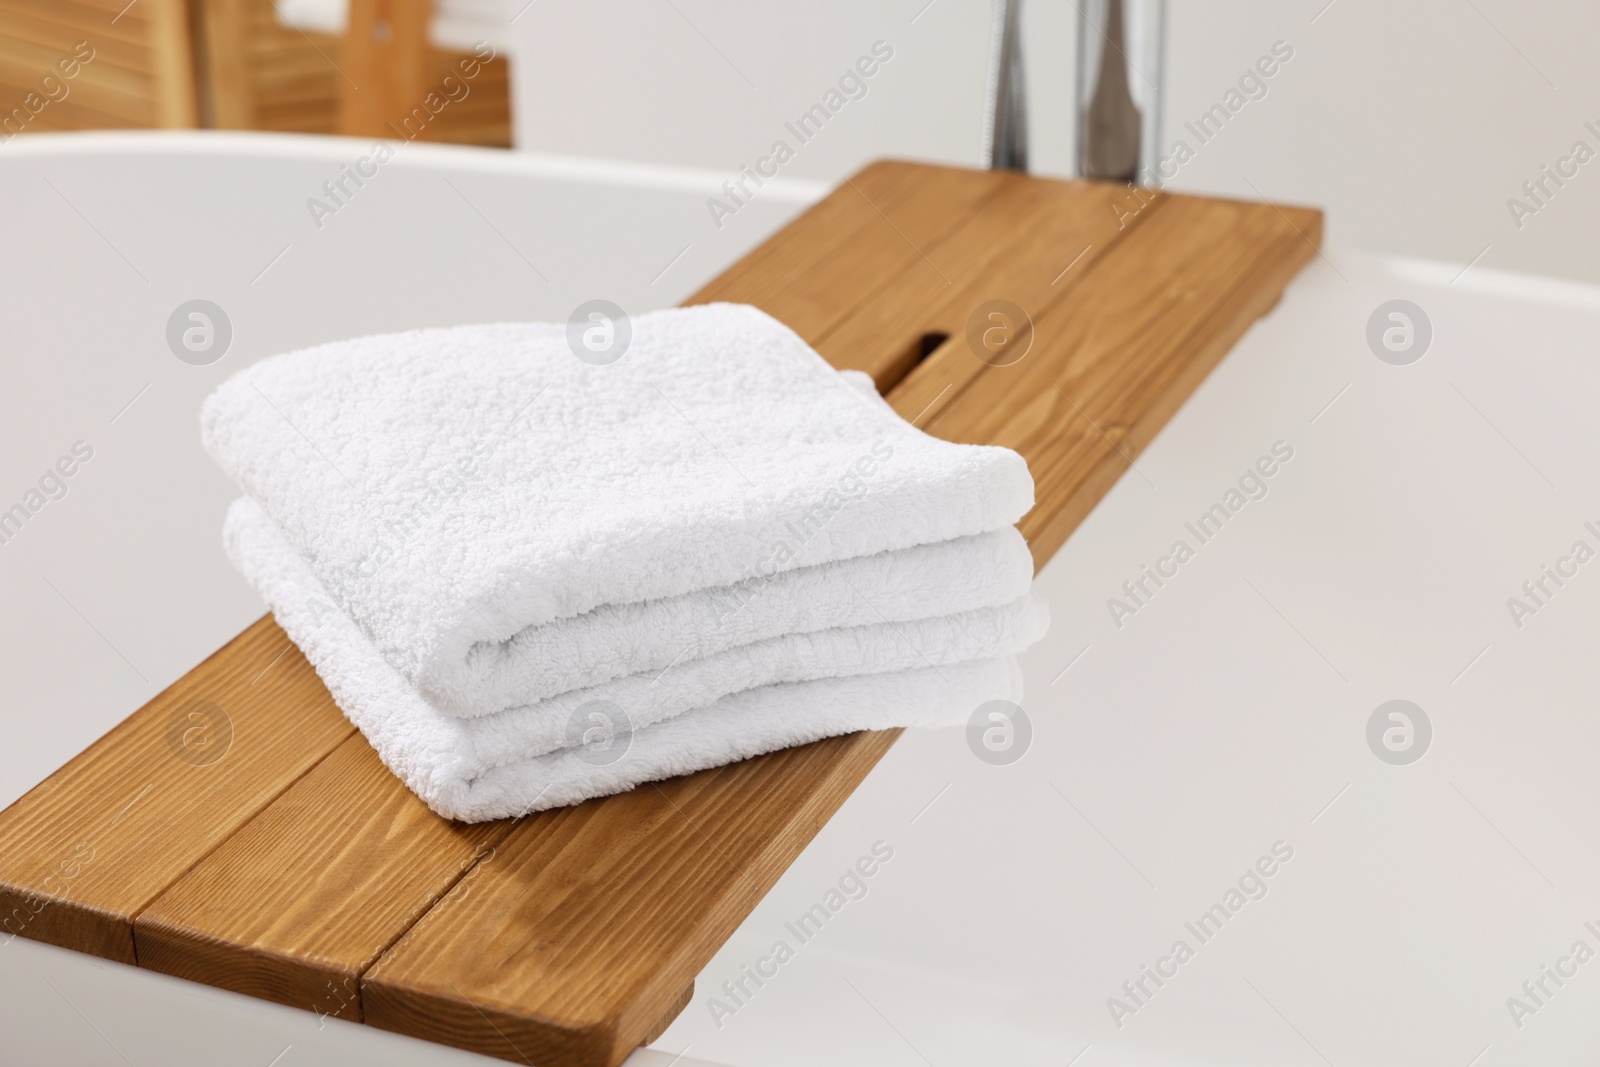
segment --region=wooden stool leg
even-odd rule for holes
[[[198,124],[194,56],[190,32],[188,8],[184,0],[159,0],[147,8],[146,16],[149,21],[149,40],[156,98],[155,126],[167,128],[195,128]]]
[[[200,80],[207,111],[205,125],[220,129],[254,129],[257,119],[252,81],[252,56],[248,47],[251,30],[251,0],[202,0],[199,11],[202,62]]]
[[[346,135],[395,137],[407,135],[399,129],[403,117],[422,104],[428,89],[433,54],[428,34],[433,5],[432,0],[351,0],[340,64],[347,79],[342,86],[339,132]]]

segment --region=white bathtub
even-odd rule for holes
[[[375,331],[508,319],[565,320],[579,303],[602,296],[635,313],[677,303],[826,191],[820,183],[775,180],[719,229],[704,204],[727,176],[691,170],[421,144],[397,146],[382,164],[368,140],[236,133],[30,135],[0,146],[0,511],[20,502],[58,458],[79,448],[63,497],[49,500],[0,545],[0,678],[0,807],[7,805],[258,617],[263,608],[220,552],[220,521],[234,490],[203,454],[198,441],[198,403],[218,382],[252,361],[289,348]],[[25,941],[0,942],[0,1062],[139,1063],[267,1063],[291,1044],[283,1063],[446,1064],[489,1061],[459,1051],[344,1024]],[[177,305],[198,298],[220,305],[233,329],[226,355],[204,366],[180,360],[167,343],[167,322]]]
[[[817,183],[776,180],[718,229],[704,204],[726,176],[689,170],[422,144],[402,145],[380,166],[371,141],[233,133],[140,133],[21,136],[0,147],[0,468],[0,511],[16,503],[54,461],[82,440],[94,456],[0,551],[8,609],[0,622],[0,661],[12,706],[40,709],[40,715],[6,715],[6,744],[0,744],[0,807],[8,803],[225,641],[261,610],[221,553],[217,530],[232,489],[199,449],[198,403],[221,379],[259,358],[291,348],[376,331],[509,319],[564,320],[583,301],[603,296],[633,313],[675,304],[824,192]],[[179,303],[212,300],[232,322],[232,344],[219,361],[199,367],[176,359],[166,340],[167,320]],[[370,176],[331,195],[324,185],[358,166]]]
[[[691,1006],[629,1067],[850,1064],[1355,1064],[1592,1062],[1600,980],[1588,967],[1532,1020],[1509,1016],[1506,999],[1597,923],[1600,724],[1592,710],[1600,678],[1600,579],[1577,578],[1523,627],[1506,600],[1600,519],[1599,289],[1468,268],[1325,253],[1215,370],[1040,575],[1053,631],[1022,659],[1035,740],[1023,761],[999,768],[974,758],[961,731],[913,732],[895,746],[704,969]],[[31,786],[253,619],[262,608],[222,559],[216,531],[231,490],[196,445],[195,407],[219,378],[269,351],[362,331],[490,318],[563,317],[580,301],[603,295],[634,311],[674,302],[821,190],[773,185],[719,232],[702,203],[720,176],[409,147],[317,230],[303,201],[368,146],[355,142],[180,136],[49,138],[0,146],[0,506],[13,500],[78,439],[95,454],[0,552],[0,804]],[[26,941],[0,942],[0,1063],[459,1064],[498,1062],[282,1007]],[[1107,609],[1110,600],[1279,440],[1295,454],[1270,487],[1129,621]],[[1203,912],[1281,841],[1295,856],[1195,959],[1135,1003],[1128,992]],[[893,860],[753,997],[727,994],[878,840],[895,849]],[[225,359],[193,367],[167,349],[167,315],[195,296],[223,305],[237,333]],[[1436,726],[1426,759],[1400,767],[1383,758],[1366,729],[1381,703],[1414,700]],[[1432,347],[1407,366],[1380,357],[1368,324],[1392,299],[1415,301],[1432,321]]]

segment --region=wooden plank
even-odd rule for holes
[[[154,89],[149,68],[153,52],[142,44],[142,38],[73,38],[55,26],[40,26],[39,40],[33,40],[27,33],[29,25],[15,19],[0,38],[0,56],[35,91],[40,89],[40,78],[49,73],[68,84],[69,94],[50,106],[72,102],[86,83],[104,91],[127,92],[147,107]],[[75,59],[75,46],[86,40],[93,49],[91,61],[78,63],[78,74],[70,80],[63,78],[57,62],[62,59]]]
[[[78,95],[85,85],[129,93],[132,98],[129,107],[148,109],[153,85],[150,69],[151,52],[143,24],[99,25],[89,32],[62,23],[55,14],[35,3],[20,11],[0,12],[5,31],[0,32],[0,69],[5,69],[7,81],[42,94],[40,80],[50,74],[67,84],[68,96],[51,103],[46,110],[59,110],[69,114],[75,112]],[[63,78],[57,61],[75,59],[75,47],[86,40],[93,49],[91,62],[79,63],[75,78]],[[13,99],[4,105],[7,109],[21,102]]]
[[[340,62],[348,80],[342,80],[338,132],[350,136],[394,137],[413,108],[420,108],[428,90],[433,56],[429,40],[429,26],[434,5],[432,0],[350,0]]]
[[[30,81],[35,82],[45,73],[53,72],[60,76],[54,61],[72,53],[75,44],[86,39],[95,49],[94,62],[137,72],[147,71],[150,51],[142,26],[134,24],[111,27],[106,16],[96,15],[91,25],[76,25],[61,18],[59,11],[46,13],[32,0],[24,4],[0,0],[0,19],[4,19],[4,38],[14,59],[26,62]]]
[[[71,54],[76,43],[86,39],[95,49],[93,61],[81,65],[66,97],[52,103],[28,129],[83,129],[104,126],[195,126],[197,119],[188,8],[185,0],[151,0],[125,12],[107,5],[86,5],[55,0],[4,0],[0,7],[0,81],[38,91],[40,78],[55,71],[56,61]]]
[[[166,128],[196,128],[199,123],[196,86],[196,68],[190,32],[188,0],[148,0],[149,42],[152,52],[152,75],[156,89],[157,125]]]
[[[1010,172],[978,171],[886,161],[869,165],[766,242],[690,298],[687,305],[730,300],[762,306],[808,340],[822,337],[855,309],[905,275],[913,275],[927,284],[946,284],[938,262],[951,262],[942,253],[942,244],[979,205],[1026,180]],[[891,355],[863,351],[842,353],[835,364],[843,369],[861,369],[872,375],[883,391],[894,384],[894,359]]]
[[[352,91],[338,68],[351,66],[343,57],[344,41],[338,37],[302,31],[281,24],[270,0],[199,0],[208,43],[202,81],[210,96],[213,121],[218,127],[325,133],[338,132],[341,93]],[[511,146],[509,56],[502,53],[478,68],[480,73],[468,83],[469,95],[455,101],[426,125],[418,139],[499,147]],[[449,74],[461,81],[460,66],[467,54],[432,48],[425,57],[427,80],[416,87],[416,98],[404,102],[405,109],[416,105],[428,89],[438,89]],[[384,112],[383,121],[398,121],[400,114]],[[396,132],[384,125],[380,135],[395,138]],[[348,70],[356,84],[369,84]],[[371,98],[381,86],[366,93]]]
[[[363,737],[352,736],[144,910],[134,926],[138,960],[143,967],[352,1021],[361,1021],[359,976],[478,860],[488,857],[512,823],[458,824],[436,817],[389,772]]]
[[[1027,457],[1036,485],[1036,508],[1019,524],[1042,567],[1249,326],[1272,307],[1290,279],[1315,252],[1321,237],[1321,212],[1262,204],[1170,196],[1165,206],[1128,233],[1114,255],[1092,263],[1075,284],[1042,311],[1035,325],[1034,347],[1020,362],[1007,366],[985,365],[961,402],[927,420],[927,431],[950,440],[1005,445]],[[938,383],[941,366],[925,370]]]
[[[8,5],[18,8],[48,9],[53,16],[63,20],[104,25],[117,15],[125,4],[116,0],[5,0]],[[143,12],[129,11],[127,15],[117,21],[143,21]]]
[[[448,896],[370,969],[362,984],[367,1023],[505,1059],[551,1067],[588,1067],[619,1064],[683,998],[710,953],[728,937],[894,740],[883,731],[831,739],[652,785],[622,795],[528,816],[501,842],[494,863],[475,869],[472,891],[459,900]]]
[[[270,618],[261,619],[0,814],[0,930],[128,963],[136,962],[132,920],[159,894],[352,733],[309,664]]]
[[[279,22],[272,0],[151,0],[128,7],[126,0],[92,5],[63,0],[0,0],[0,87],[9,86],[16,103],[80,40],[89,39],[97,53],[70,84],[71,92],[28,124],[27,130],[186,126],[333,133],[338,125],[341,90],[351,90],[336,64],[348,66],[341,38],[302,32]],[[483,65],[468,94],[428,123],[419,140],[510,147],[509,56],[501,55]],[[377,96],[393,97],[395,78],[416,76],[399,110],[382,116],[393,122],[459,66],[466,54],[423,47],[409,75],[386,56],[399,43],[393,36],[388,43],[376,42],[378,69],[363,103]],[[386,0],[399,15],[403,40],[415,42],[409,28],[427,23],[417,0]],[[385,125],[374,134],[393,137],[397,134]],[[373,57],[357,56],[357,66]]]
[[[253,129],[256,122],[255,94],[250,90],[255,67],[248,43],[251,39],[250,0],[199,0],[201,50],[199,83],[201,96],[206,100],[209,127],[223,129]]]
[[[937,410],[952,403],[986,364],[974,358],[967,335],[971,321],[1001,297],[1035,317],[1071,289],[1090,268],[1161,204],[1159,194],[1103,183],[1029,181],[980,205],[969,221],[941,246],[940,256],[951,283],[926,285],[915,274],[902,275],[815,341],[819,351],[837,365],[848,366],[870,354],[874,365],[887,369],[888,385],[894,385],[905,416],[924,425]],[[918,341],[942,335],[949,340],[926,357],[938,368],[902,381],[923,356]]]

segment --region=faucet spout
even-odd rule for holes
[[[996,0],[991,56],[988,106],[986,110],[986,137],[990,168],[1026,171],[1028,166],[1026,95],[1020,34],[1020,0]]]
[[[1106,24],[1103,30],[1098,75],[1084,120],[1083,176],[1090,179],[1132,182],[1137,174],[1142,136],[1142,114],[1134,100],[1129,83],[1123,0],[1107,0]]]

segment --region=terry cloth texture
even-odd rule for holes
[[[927,436],[831,367],[788,328],[750,306],[711,305],[651,313],[631,320],[632,344],[618,362],[598,367],[574,357],[564,324],[503,324],[408,332],[333,343],[265,360],[232,377],[206,401],[202,436],[212,455],[274,521],[331,596],[394,667],[442,711],[465,716],[498,710],[687,656],[703,656],[781,632],[857,624],[869,616],[871,600],[843,592],[865,570],[891,583],[901,559],[863,563],[831,581],[835,592],[804,606],[774,586],[780,581],[811,593],[833,575],[818,566],[967,538],[927,556],[971,555],[955,566],[1005,570],[1009,579],[972,598],[973,587],[933,581],[879,610],[896,622],[1013,599],[1025,556],[1019,537],[1002,533],[1032,506],[1032,481],[1021,458],[1007,449],[953,444]],[[670,620],[682,639],[637,640],[621,616]],[[579,667],[556,646],[583,642],[598,639]],[[547,624],[588,615],[603,610],[555,639]],[[743,611],[724,611],[729,599],[750,601]],[[694,602],[643,606],[687,594]]]
[[[850,653],[808,647],[795,660],[758,645],[667,670],[656,683],[600,686],[581,699],[562,698],[471,719],[440,714],[392,667],[346,615],[331,606],[327,592],[285,539],[259,511],[235,504],[226,527],[229,556],[264,596],[284,630],[313,665],[340,707],[373,745],[385,764],[441,816],[469,821],[502,818],[630,789],[639,784],[846,732],[902,726],[958,725],[987,700],[1021,700],[1020,675],[1010,654],[1039,640],[1048,624],[1046,606],[1033,592],[1008,606],[910,624],[858,628],[840,642]],[[869,651],[901,669],[817,676]],[[612,744],[597,750],[586,735],[596,727],[614,734]],[[745,686],[750,680],[789,676],[812,679]],[[777,663],[753,661],[748,653],[760,647]]]

